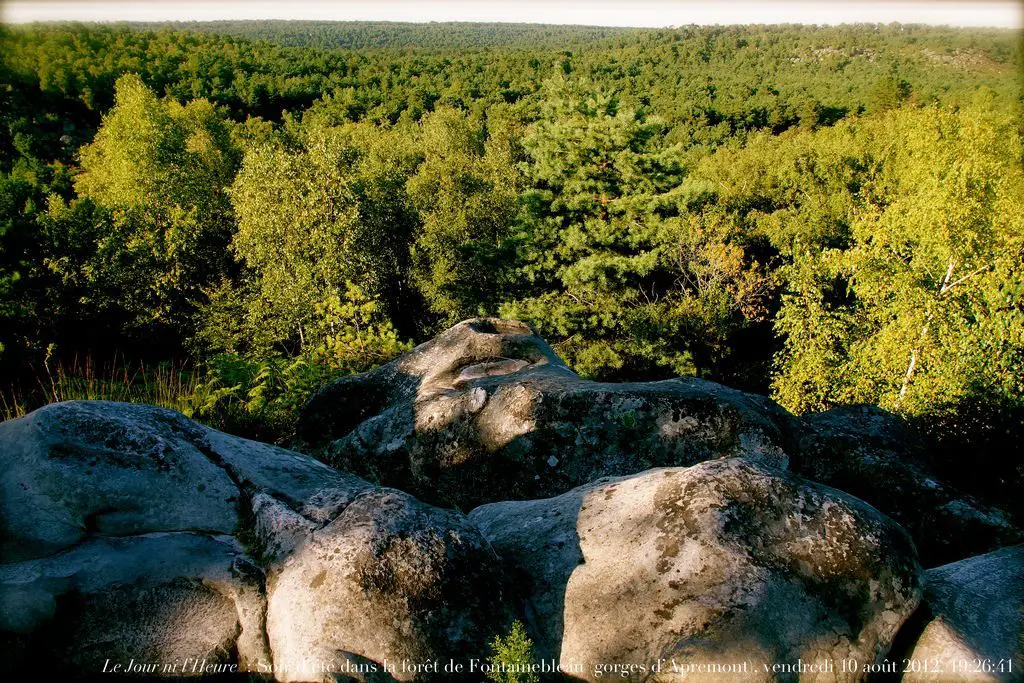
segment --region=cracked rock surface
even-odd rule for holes
[[[1024,681],[1024,545],[1018,545],[928,570],[925,577],[925,601],[920,614],[915,616],[920,632],[905,657],[921,664],[903,677],[903,681],[954,681],[991,682]]]
[[[925,565],[930,567],[1024,541],[1024,534],[1005,513],[958,491],[931,472],[923,447],[897,416],[874,407],[848,406],[797,418],[770,399],[695,378],[629,383],[603,383],[584,380],[571,371],[550,347],[527,326],[512,320],[480,318],[464,321],[383,367],[328,384],[309,401],[300,418],[301,436],[317,455],[339,468],[405,490],[434,503],[466,510],[484,503],[553,496],[605,476],[619,476],[664,466],[686,466],[715,459],[743,457],[808,477],[860,497],[900,522],[913,536]]]
[[[34,679],[39,665],[63,680],[97,679],[106,663],[159,665],[132,674],[195,675],[186,662],[204,662],[205,673],[246,670],[280,681],[452,680],[452,673],[421,668],[430,661],[488,660],[490,641],[523,619],[540,658],[559,660],[574,679],[596,679],[601,665],[628,667],[601,675],[601,680],[687,680],[670,662],[745,662],[749,669],[718,677],[730,680],[865,680],[866,672],[763,670],[765,664],[854,660],[866,665],[912,652],[945,662],[1000,652],[1021,642],[1020,546],[928,570],[923,607],[918,549],[929,566],[1014,542],[1020,532],[1005,516],[936,479],[919,449],[894,415],[856,405],[802,418],[791,415],[770,400],[696,379],[620,384],[591,383],[573,374],[546,343],[514,320],[474,319],[460,324],[386,366],[329,384],[311,399],[301,418],[302,437],[322,459],[224,434],[152,406],[87,401],[54,404],[0,425],[0,668],[12,680]],[[656,677],[649,668],[659,659],[670,660]]]
[[[898,417],[874,406],[852,405],[804,416],[791,465],[793,470],[813,480],[833,486],[869,502],[904,526],[914,539],[924,565],[931,567],[1024,541],[1024,534],[1004,512],[960,492],[936,475],[929,466],[925,446],[902,423]]]
[[[29,671],[45,656],[49,670],[70,679],[95,677],[106,661],[175,664],[188,658],[266,672],[271,665],[278,680],[335,680],[317,665],[338,669],[346,661],[485,655],[486,641],[506,626],[497,556],[461,514],[428,506],[399,491],[380,488],[291,451],[226,435],[192,422],[175,412],[154,407],[103,402],[71,402],[49,405],[23,418],[0,424],[0,653],[9,671]]]

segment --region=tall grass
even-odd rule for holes
[[[382,359],[340,344],[332,352],[252,361],[236,354],[218,354],[199,364],[188,362],[130,363],[116,357],[112,363],[99,364],[88,355],[81,359],[77,355],[69,362],[55,361],[50,347],[41,369],[30,367],[29,380],[0,388],[0,407],[3,419],[17,418],[45,404],[71,400],[100,400],[148,404],[172,409],[217,429],[243,437],[284,445],[293,441],[299,413],[311,394],[325,383],[341,375],[369,369]],[[391,343],[385,340],[386,360],[409,348],[410,344]],[[346,343],[361,344],[362,340],[357,339]]]
[[[202,385],[202,374],[189,362],[165,362],[148,365],[142,362],[130,364],[116,357],[108,364],[97,363],[90,355],[81,358],[76,355],[69,363],[56,362],[49,358],[44,362],[42,370],[35,373],[35,382],[7,387],[0,391],[0,408],[4,420],[19,417],[36,408],[49,403],[72,400],[102,400],[156,405],[176,410],[190,416],[195,415]]]
[[[69,362],[57,362],[48,354],[41,368],[31,367],[28,381],[0,388],[0,408],[4,420],[16,418],[49,403],[72,400],[101,400],[154,405],[172,409],[214,428],[243,437],[285,445],[292,440],[300,408],[316,388],[341,373],[336,368],[302,358],[250,361],[233,354],[221,354],[199,365],[189,362],[129,363],[117,358],[106,364],[97,363],[91,356],[75,357]]]

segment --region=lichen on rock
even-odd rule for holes
[[[171,411],[153,407],[103,402],[70,402],[50,405],[21,419],[0,423],[0,540],[4,553],[0,569],[0,654],[8,671],[26,676],[43,657],[50,657],[50,669],[68,680],[95,679],[107,662],[156,664],[159,668],[134,674],[193,675],[179,667],[186,659],[273,675],[277,680],[335,680],[329,670],[355,658],[363,663],[461,654],[485,657],[487,639],[512,619],[502,600],[503,585],[496,554],[460,513],[428,507],[402,492],[380,488],[301,454],[216,432]]]
[[[658,660],[758,663],[747,680],[773,680],[760,668],[763,663],[854,659],[871,663],[883,659],[900,625],[916,609],[921,593],[919,566],[912,542],[901,528],[869,506],[845,494],[741,457],[599,481],[547,500],[486,504],[469,513],[515,574],[529,585],[529,611],[536,625],[539,650],[568,667],[581,663],[587,672],[600,661],[649,666]],[[860,675],[838,675],[823,680],[860,680]],[[684,680],[665,671],[661,680]]]

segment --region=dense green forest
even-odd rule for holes
[[[798,414],[850,403],[874,403],[904,416],[927,437],[938,464],[954,468],[969,459],[988,493],[1010,496],[1024,473],[1024,176],[1017,32],[911,26],[733,27],[644,30],[529,25],[219,22],[154,26],[39,25],[0,28],[0,372],[5,416],[17,415],[45,401],[80,396],[140,400],[168,405],[229,431],[274,441],[289,440],[297,408],[324,380],[377,365],[460,319],[484,313],[529,321],[584,376],[612,381],[694,375],[771,395]]]

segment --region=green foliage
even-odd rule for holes
[[[541,118],[523,141],[531,160],[526,168],[533,185],[525,194],[521,242],[522,276],[535,294],[502,306],[503,315],[529,320],[547,336],[568,340],[559,347],[577,371],[592,377],[607,378],[708,373],[723,356],[730,333],[743,326],[743,311],[755,319],[759,289],[757,268],[746,261],[744,248],[727,219],[715,212],[690,213],[687,198],[675,191],[685,176],[679,146],[666,144],[664,123],[638,109],[624,108],[619,97],[585,81],[552,80]]]
[[[74,304],[75,294],[54,278],[44,262],[49,258],[68,257],[70,251],[83,248],[77,245],[51,241],[51,235],[40,225],[39,216],[46,207],[48,195],[67,191],[70,186],[68,169],[58,162],[47,164],[33,158],[21,158],[15,162],[9,173],[0,173],[0,369],[6,363],[23,362],[25,350],[41,351],[40,337]]]
[[[238,155],[221,114],[206,100],[195,100],[186,106],[158,99],[137,76],[129,75],[117,80],[115,105],[105,117],[94,141],[81,150],[81,171],[74,180],[79,199],[68,204],[54,197],[43,220],[49,232],[83,234],[83,223],[101,223],[103,227],[88,237],[96,253],[81,260],[52,259],[50,265],[61,278],[84,278],[83,288],[110,298],[93,297],[94,304],[101,308],[119,307],[134,315],[139,325],[184,325],[200,300],[202,287],[226,268],[225,248],[233,228],[231,209],[224,191],[234,176]]]
[[[411,278],[443,328],[476,314],[493,314],[507,279],[507,266],[514,256],[511,241],[521,182],[513,161],[515,157],[514,121],[510,121],[506,110],[496,109],[489,112],[486,132],[481,123],[454,109],[442,108],[424,118],[419,134],[419,143],[425,151],[425,159],[406,183],[410,201],[419,214],[421,224],[411,248]]]
[[[872,113],[897,108],[911,97],[911,88],[910,83],[900,77],[896,70],[882,77],[870,91],[868,99],[868,108]]]
[[[22,416],[40,402],[46,403],[75,400],[99,400],[148,404],[176,410],[188,415],[194,415],[201,404],[201,374],[193,367],[165,362],[149,366],[143,364],[133,365],[115,357],[110,364],[101,364],[91,357],[82,358],[74,357],[69,363],[61,363],[54,358],[52,344],[47,350],[38,387],[43,393],[43,397],[27,396],[14,391],[0,393],[1,419],[11,419]]]
[[[231,248],[248,271],[241,295],[221,286],[221,296],[240,297],[245,320],[236,339],[246,338],[247,351],[260,356],[277,347],[302,351],[312,331],[306,328],[320,324],[322,307],[345,293],[347,281],[356,281],[373,298],[393,307],[398,303],[395,293],[405,275],[411,219],[403,201],[407,159],[397,138],[386,135],[370,124],[352,124],[342,127],[306,130],[295,149],[280,145],[262,145],[247,153],[229,194],[239,223]]]
[[[114,376],[79,382],[85,371],[66,372],[58,395],[45,368],[73,367],[75,354],[120,352],[152,369],[168,358],[195,357],[187,385],[158,396],[146,387],[136,392],[225,428],[274,440],[287,439],[295,410],[315,386],[335,375],[368,369],[460,318],[495,313],[530,321],[581,374],[602,380],[651,379],[690,373],[774,395],[798,413],[853,401],[872,402],[911,417],[949,458],[1011,452],[1024,404],[1021,139],[1018,113],[1020,42],[1015,32],[906,26],[686,27],[666,30],[490,25],[219,22],[178,26],[28,26],[0,28],[0,366],[9,413],[61,395],[116,395]],[[1006,487],[1022,480],[1019,449],[997,468]]]
[[[307,322],[305,342],[297,354],[287,355],[282,353],[245,356],[233,351],[225,351],[212,357],[207,366],[206,376],[195,392],[198,403],[194,416],[229,431],[283,443],[291,438],[301,408],[316,389],[338,376],[366,371],[412,348],[412,344],[401,340],[391,324],[382,316],[377,303],[367,298],[363,291],[352,283],[346,283],[344,298],[334,293],[314,305],[314,317]]]
[[[497,683],[536,683],[540,680],[538,675],[531,668],[535,663],[532,641],[529,637],[522,622],[516,619],[506,637],[496,636],[490,645],[491,653],[489,661],[492,668],[488,673],[488,679]]]
[[[0,393],[4,419],[21,416],[31,404],[70,400],[105,400],[146,403],[178,410],[187,416],[229,432],[285,445],[292,439],[299,411],[314,391],[327,382],[342,375],[366,371],[411,349],[411,343],[401,341],[391,324],[382,318],[376,303],[368,299],[358,287],[349,283],[343,298],[334,295],[317,307],[317,321],[310,329],[310,341],[299,355],[274,355],[258,358],[246,357],[232,351],[212,355],[199,367],[165,364],[131,367],[116,360],[108,367],[100,367],[89,359],[80,364],[76,357],[69,366],[54,360],[52,344],[47,351],[38,383],[43,396],[25,396],[15,391]]]
[[[809,249],[794,253],[793,265],[782,271],[791,294],[786,296],[776,324],[787,340],[775,386],[780,400],[799,412],[849,402],[869,402],[909,414],[941,412],[984,385],[1018,402],[1024,399],[1019,379],[1024,325],[1018,292],[1024,251],[1024,225],[1019,218],[1024,200],[1024,176],[1017,161],[1020,143],[1012,118],[979,106],[952,114],[933,109],[901,111],[866,124],[875,129],[867,138],[885,145],[873,150],[876,168],[864,175],[848,216],[849,240],[844,248]]]

